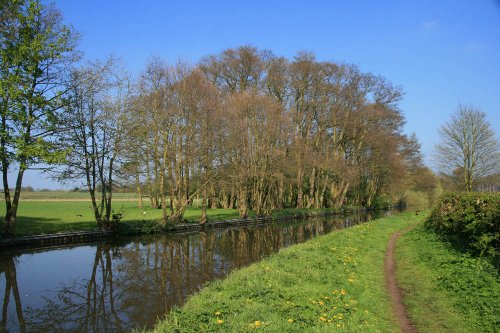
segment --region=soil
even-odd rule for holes
[[[402,332],[406,333],[417,332],[416,328],[410,321],[405,307],[403,301],[403,297],[401,289],[398,287],[396,277],[396,265],[394,253],[395,253],[395,247],[398,237],[413,229],[416,226],[411,226],[407,228],[391,235],[387,248],[385,258],[385,278],[388,291],[391,299],[393,310],[398,321]]]

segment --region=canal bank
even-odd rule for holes
[[[423,217],[414,213],[403,213],[335,232],[283,250],[278,253],[248,267],[233,272],[226,279],[212,282],[196,295],[190,298],[182,308],[174,310],[154,328],[154,332],[244,332],[262,329],[268,332],[331,332],[337,330],[352,332],[399,332],[399,326],[393,313],[385,282],[384,260],[389,239],[394,232],[421,221]]]
[[[327,209],[313,210],[292,210],[280,212],[273,216],[268,216],[228,219],[213,221],[208,222],[204,224],[194,223],[180,223],[163,227],[159,221],[139,221],[135,223],[120,224],[118,229],[113,231],[96,230],[64,232],[44,234],[38,234],[18,237],[0,238],[0,249],[16,248],[18,249],[23,248],[48,247],[77,244],[81,244],[123,236],[138,235],[156,233],[180,233],[192,231],[200,231],[228,227],[240,226],[281,221],[286,220],[300,219],[336,215],[343,215],[364,212],[368,210],[359,208],[353,211]]]
[[[0,251],[0,293],[9,296],[6,301],[6,329],[15,332],[19,330],[19,322],[21,317],[29,331],[77,332],[101,332],[105,330],[116,332],[128,332],[135,328],[152,328],[154,324],[174,307],[182,306],[188,296],[199,291],[207,282],[224,278],[232,271],[249,265],[278,251],[283,248],[375,218],[370,212],[345,216],[330,216],[273,223],[260,223],[169,234],[136,236],[131,238],[118,237],[89,244],[33,249]]]

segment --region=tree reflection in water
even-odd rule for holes
[[[40,306],[22,306],[15,268],[23,261],[16,261],[16,256],[2,255],[0,259],[0,287],[5,286],[1,324],[1,332],[127,332],[138,327],[150,327],[174,306],[181,306],[188,295],[198,291],[206,282],[222,278],[232,270],[249,264],[273,253],[284,247],[372,218],[368,213],[356,216],[316,219],[300,222],[281,223],[206,231],[135,239],[131,241],[103,242],[94,246],[93,263],[87,276],[78,276],[60,281],[56,290],[40,290]],[[27,252],[17,256],[32,255],[31,260],[36,260],[37,253]],[[56,263],[61,251],[54,251],[51,255]]]

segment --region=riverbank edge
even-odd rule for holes
[[[150,232],[144,231],[139,228],[137,229],[124,231],[120,230],[110,231],[97,230],[89,231],[64,232],[49,234],[43,234],[6,238],[0,239],[0,249],[16,248],[47,247],[58,245],[67,245],[87,243],[97,241],[110,239],[114,237],[123,236],[138,235],[137,236],[150,234]],[[251,225],[261,223],[269,223],[282,220],[286,220],[306,218],[311,218],[365,212],[371,210],[364,208],[357,208],[348,210],[340,209],[324,210],[287,214],[280,211],[278,216],[270,216],[246,218],[229,219],[214,221],[210,221],[204,224],[194,223],[185,223],[169,226],[161,232],[166,234],[187,232],[192,231],[199,231],[207,229],[223,228],[233,226]]]
[[[201,291],[191,296],[181,308],[175,308],[158,321],[154,328],[137,332],[247,332],[261,329],[268,332],[330,332],[334,330],[381,332],[400,332],[385,285],[384,262],[388,240],[393,233],[422,221],[424,217],[407,212],[333,232],[284,249],[249,266],[232,272],[226,278],[208,283]]]

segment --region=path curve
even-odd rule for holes
[[[387,289],[391,299],[393,310],[398,320],[402,332],[407,333],[416,333],[417,331],[414,325],[410,321],[405,307],[403,302],[403,298],[401,290],[397,285],[396,274],[395,247],[398,237],[406,233],[416,227],[413,225],[400,231],[393,233],[388,243],[385,258],[385,277]]]

